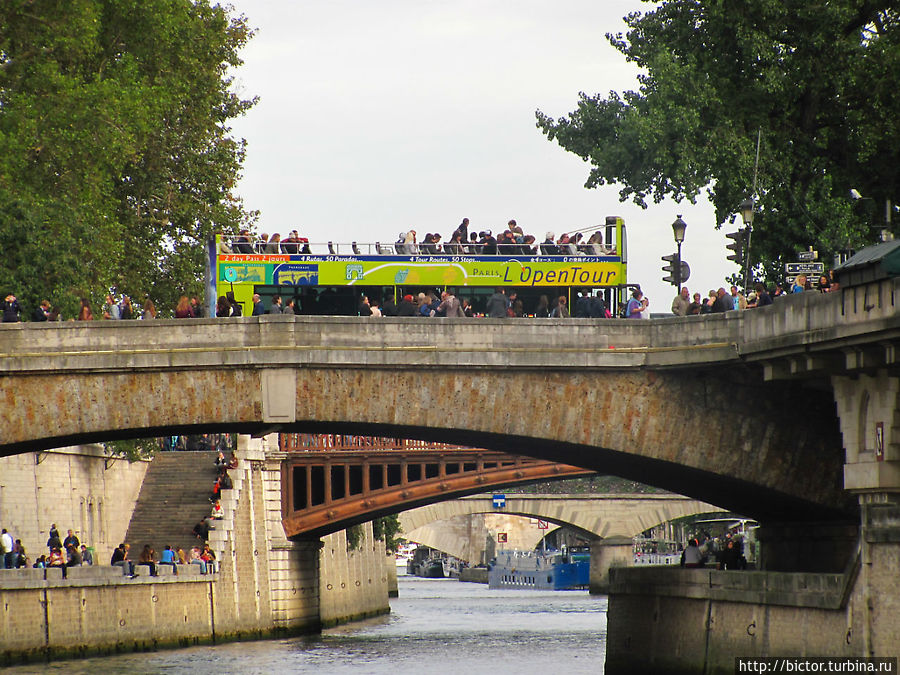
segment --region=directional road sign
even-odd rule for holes
[[[823,274],[825,269],[824,263],[820,262],[797,262],[795,263],[785,263],[785,272],[790,275],[809,274]]]

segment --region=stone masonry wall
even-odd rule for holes
[[[48,580],[29,573],[43,570],[5,571],[0,577],[0,667],[21,661],[73,657],[153,648],[161,646],[185,646],[213,640],[214,611],[209,599],[217,582],[213,576],[190,575],[128,578],[122,577],[120,569],[107,568],[87,568],[92,574],[65,581],[60,577],[60,570],[48,570]]]
[[[735,657],[871,656],[896,657],[900,638],[896,584],[900,552],[900,541],[872,542],[858,570],[849,570],[845,575],[768,572],[719,572],[712,570],[663,569],[655,568],[612,570],[612,587],[609,601],[606,673],[610,675],[647,672],[733,674]]]
[[[29,453],[0,458],[0,526],[7,528],[15,538],[20,538],[31,561],[48,552],[46,546],[51,524],[56,523],[63,539],[68,529],[73,529],[82,543],[95,548],[95,559],[99,562],[108,562],[113,549],[124,539],[148,464],[144,461],[130,463],[125,459],[105,460],[101,446],[79,446],[36,453]]]
[[[318,630],[324,624],[330,625],[389,611],[387,566],[382,543],[374,540],[370,524],[366,528],[361,550],[347,552],[344,532],[333,535],[324,542],[292,542],[286,539],[281,525],[280,460],[267,442],[240,438],[238,469],[231,472],[235,488],[222,494],[225,517],[210,534],[210,544],[221,564],[218,574],[201,577],[196,566],[175,576],[125,578],[98,557],[99,565],[70,570],[70,580],[62,580],[59,570],[0,570],[0,665],[29,660],[146,649],[279,634],[294,634]],[[133,485],[130,502],[117,495],[129,517],[141,484],[132,478],[133,465],[118,462],[101,476],[106,485]],[[23,478],[16,493],[4,490],[4,498],[14,499],[21,509],[37,512],[38,490],[27,491]],[[78,475],[92,476],[103,467],[103,458],[89,454],[90,460],[74,460],[80,464],[99,464],[70,474],[77,478],[67,485],[69,492],[79,492]],[[76,517],[62,508],[62,501],[55,520],[61,528]],[[20,475],[27,473],[23,461],[33,460],[33,454],[8,459],[18,462]],[[115,539],[118,544],[128,526],[124,516]],[[69,460],[66,453],[52,461],[65,465]],[[320,603],[320,587],[326,598]],[[3,514],[14,512],[6,505]]]

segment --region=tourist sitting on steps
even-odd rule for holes
[[[150,576],[158,576],[156,565],[155,555],[153,549],[146,543],[139,557],[138,562],[139,565],[148,565],[150,572]]]
[[[210,528],[209,519],[208,517],[202,520],[193,527],[192,533],[200,539],[204,541],[208,538]]]
[[[174,576],[178,574],[177,567],[177,562],[175,554],[170,545],[166,545],[162,553],[159,564],[162,565],[171,565]]]
[[[71,543],[67,547],[67,561],[66,566],[67,568],[72,567],[81,566],[83,562],[80,549]]]
[[[128,551],[130,547],[129,545],[123,542],[115,550],[112,555],[110,564],[113,566],[119,566],[123,568],[123,573],[131,577],[135,576],[134,571],[134,562],[128,559]]]
[[[204,544],[201,554],[201,559],[206,562],[209,573],[217,573],[217,563],[215,553],[210,549],[209,544]]]
[[[207,574],[208,570],[207,564],[205,560],[201,557],[201,553],[200,548],[195,546],[191,549],[190,560],[190,564],[195,564],[200,565],[200,570],[201,574]]]
[[[59,548],[53,548],[47,561],[47,568],[62,568],[63,578],[66,578],[66,562]]]

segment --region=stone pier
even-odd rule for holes
[[[780,523],[759,529],[761,572],[752,572],[651,568],[611,569],[606,674],[647,672],[733,674],[735,656],[760,657],[897,657],[900,652],[900,595],[897,584],[900,561],[900,379],[881,369],[870,374],[831,377],[845,449],[844,488],[859,500],[859,520],[854,523]],[[846,356],[863,361],[872,356],[865,351]]]

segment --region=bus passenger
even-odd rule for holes
[[[540,246],[541,255],[558,255],[559,253],[558,249],[554,241],[554,232],[548,231],[546,234],[545,240]]]
[[[416,230],[409,230],[406,234],[404,241],[404,252],[409,255],[413,255],[418,253],[418,246],[416,238]]]
[[[449,242],[444,245],[444,252],[453,255],[458,255],[462,254],[465,241],[461,232],[458,230],[453,233]]]
[[[473,232],[470,236],[470,240],[467,248],[469,254],[477,254],[481,253],[481,247],[478,243],[479,238],[477,233]]]
[[[487,230],[480,233],[481,238],[479,242],[480,248],[480,253],[483,255],[496,255],[498,252],[498,247],[497,240],[492,235],[491,230]]]
[[[461,240],[464,242],[468,241],[469,234],[468,232],[469,222],[470,222],[468,218],[463,218],[461,223],[455,231],[454,234],[458,232],[461,236]]]
[[[265,247],[265,253],[270,254],[277,254],[280,252],[281,242],[280,234],[275,232],[271,237]]]

